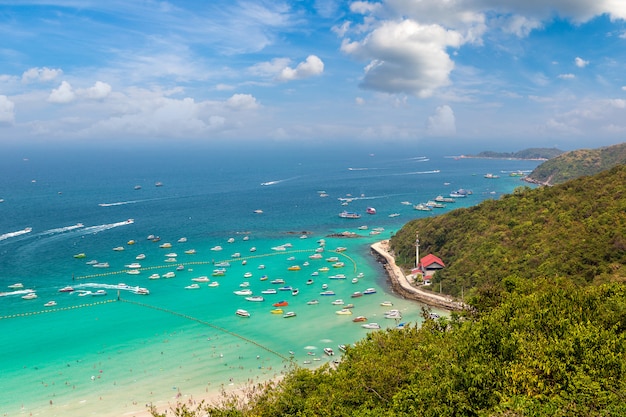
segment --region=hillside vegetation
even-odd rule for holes
[[[562,154],[564,151],[554,148],[530,148],[515,152],[504,152],[484,151],[474,156],[479,158],[518,159],[550,159]]]
[[[446,292],[466,295],[472,309],[434,320],[423,309],[424,326],[371,332],[362,340],[349,348],[340,362],[314,370],[299,368],[296,363],[282,381],[249,388],[244,396],[225,396],[218,404],[184,405],[163,415],[152,410],[154,416],[200,417],[349,416],[363,417],[454,416],[626,416],[626,270],[626,166],[619,166],[592,177],[585,177],[557,186],[532,190],[525,186],[498,201],[486,201],[475,207],[455,210],[438,217],[415,220],[404,226],[391,240],[398,260],[408,268],[414,264],[414,237],[419,230],[422,253],[434,253],[443,259],[447,267],[434,277]]]
[[[564,153],[555,158],[545,162],[538,166],[528,177],[529,180],[542,184],[550,185],[559,184],[569,180],[583,176],[593,175],[605,170],[621,164],[626,164],[626,143],[595,149],[582,149]]]
[[[584,177],[553,187],[543,187],[532,190],[527,187],[520,187],[512,194],[497,200],[487,200],[474,207],[458,209],[441,216],[416,220],[408,223],[391,239],[391,246],[396,255],[396,262],[408,269],[415,264],[414,238],[419,231],[422,254],[433,253],[444,261],[447,267],[435,275],[434,287],[454,296],[465,295],[465,301],[480,309],[498,303],[501,293],[514,287],[518,280],[565,277],[580,285],[595,284],[614,281],[623,281],[626,277],[626,216],[626,166],[621,165],[591,177]]]

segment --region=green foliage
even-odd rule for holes
[[[415,263],[414,238],[419,230],[421,253],[435,253],[445,262],[446,268],[435,274],[433,287],[439,289],[440,283],[443,292],[458,297],[464,292],[466,302],[481,311],[499,304],[504,293],[512,291],[520,280],[532,280],[541,277],[566,277],[579,285],[626,280],[626,204],[626,166],[621,165],[591,177],[584,177],[558,186],[533,189],[523,188],[498,200],[489,200],[470,208],[458,209],[440,216],[415,220],[406,224],[391,240],[391,248],[402,262],[401,266],[408,269]]]
[[[527,178],[543,184],[558,184],[583,176],[593,175],[621,164],[626,164],[626,143],[591,150],[587,149],[571,151],[543,163],[534,170]]]
[[[556,148],[529,148],[521,151],[513,152],[505,152],[483,151],[476,155],[476,157],[489,158],[502,158],[525,159],[550,159],[562,154],[564,152]]]

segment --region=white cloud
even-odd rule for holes
[[[586,67],[589,63],[589,61],[587,61],[579,57],[576,57],[574,61],[575,65],[580,68],[582,68]]]
[[[67,82],[63,81],[57,89],[53,89],[48,98],[48,102],[59,103],[67,103],[72,102],[75,98],[75,94],[73,90],[71,85]]]
[[[299,63],[295,69],[288,67],[282,69],[278,78],[281,81],[287,81],[303,79],[319,75],[323,73],[324,69],[324,64],[320,58],[314,55],[309,55],[304,62]]]
[[[0,95],[0,125],[13,125],[15,117],[14,110],[14,103],[5,95]]]
[[[45,82],[52,81],[63,74],[63,71],[60,69],[52,69],[45,67],[41,68],[32,68],[26,71],[22,75],[22,82],[25,83],[34,82],[32,81]]]
[[[448,105],[444,105],[437,108],[434,115],[433,115],[428,118],[427,131],[430,136],[451,136],[456,134],[456,125],[454,112]]]
[[[254,65],[247,70],[254,75],[265,77],[275,77],[286,67],[290,64],[291,60],[288,58],[276,58],[268,62],[262,62]]]
[[[101,99],[105,98],[111,94],[112,88],[109,84],[99,81],[97,81],[93,86],[89,88],[84,90],[80,90],[78,93],[82,96],[91,99]]]
[[[365,104],[365,100],[361,97],[356,97],[355,99],[355,103],[358,105],[363,105]]]
[[[249,94],[235,94],[227,100],[226,103],[229,108],[239,110],[248,110],[255,109],[259,107],[255,97]]]
[[[626,100],[622,99],[613,99],[609,100],[610,105],[615,108],[622,109],[626,108]]]
[[[558,78],[563,79],[574,79],[576,75],[569,73],[566,74],[560,74],[559,73]]]
[[[397,21],[386,21],[370,33],[361,41],[344,41],[342,47],[343,51],[360,59],[370,59],[369,63],[365,68],[365,74],[361,83],[362,88],[391,93],[406,93],[421,97],[430,97],[437,89],[450,84],[449,75],[455,65],[447,53],[447,48],[460,46],[463,41],[459,33],[447,30],[439,25],[424,25],[411,20]]]

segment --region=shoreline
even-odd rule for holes
[[[393,290],[400,295],[405,298],[421,302],[430,306],[442,308],[451,311],[459,311],[467,308],[467,306],[448,297],[421,290],[411,285],[401,268],[396,265],[394,256],[389,253],[389,240],[384,240],[373,244],[370,247],[373,253],[383,265],[384,268],[392,285]]]

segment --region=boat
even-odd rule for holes
[[[298,265],[295,265],[288,267],[288,270],[291,271],[297,271],[301,270],[301,267]]]
[[[183,243],[187,242],[187,238],[186,237],[183,237],[179,238],[177,242],[179,243]]]
[[[244,298],[248,301],[253,302],[262,302],[264,301],[264,297],[260,296],[251,296]]]
[[[362,295],[364,294],[358,291],[354,292],[351,296],[351,298],[356,298],[364,296]]]
[[[340,351],[345,352],[346,352],[347,348],[348,347],[344,344],[339,344],[338,347]]]
[[[339,257],[333,256],[334,257],[330,257],[325,260],[328,262],[333,262],[331,263],[337,262],[339,261]]]
[[[171,248],[172,246],[172,244],[167,242],[165,243],[164,243],[158,246],[161,248]]]
[[[169,263],[176,263],[177,261],[177,259],[172,257],[168,258],[167,257],[164,261],[164,262]]]
[[[467,196],[468,194],[466,191],[461,189],[462,190],[455,191],[449,194],[451,198],[463,198]]]
[[[414,206],[415,211],[416,210],[421,211],[432,211],[432,207],[429,206],[423,203],[420,203]]]
[[[242,282],[239,286],[242,288],[246,288],[250,286],[250,283],[248,282]]]
[[[108,262],[102,262],[98,263],[91,265],[96,268],[109,268],[109,266],[110,266]]]
[[[329,356],[333,356],[334,354],[334,353],[333,349],[329,347],[325,347],[323,350],[325,354]]]
[[[361,215],[357,213],[353,212],[344,211],[339,214],[340,219],[341,218],[350,219],[357,219],[361,218]]]
[[[319,276],[319,272],[317,271],[313,271],[315,272],[311,273],[311,276]]]
[[[399,310],[395,309],[387,311],[384,313],[384,317],[388,319],[401,319],[402,317],[401,313]]]
[[[134,245],[136,243],[134,239],[133,241],[132,239],[128,241],[127,244],[130,245]]]
[[[256,252],[257,248],[256,247],[252,247],[248,250],[251,252]]]
[[[288,312],[283,315],[283,318],[289,318],[297,316],[295,312]]]
[[[165,257],[170,258],[176,258],[178,256],[177,253],[172,252],[167,254],[166,253]]]
[[[283,314],[283,309],[279,308],[276,308],[269,311],[273,314]]]
[[[52,301],[54,300],[50,301],[44,304],[44,307],[52,307],[57,305],[56,301]]]
[[[293,291],[293,288],[290,286],[284,286],[279,288],[279,291]]]
[[[432,208],[445,208],[445,205],[439,202],[437,202],[433,200],[430,200],[426,202],[425,205]]]
[[[133,263],[125,265],[126,268],[132,269],[136,269],[141,268],[141,264],[137,263]]]
[[[345,263],[343,262],[337,262],[332,265],[334,269],[335,268],[341,268],[345,266]]]
[[[306,285],[310,285],[314,283],[314,280],[313,279],[309,279],[306,281]]]
[[[188,249],[190,250],[185,250],[184,253],[187,254],[196,254],[196,250],[194,249]]]
[[[243,274],[244,278],[248,278],[252,277],[252,273],[251,272],[247,272]]]
[[[260,264],[258,267],[259,270],[261,270],[265,269],[265,265],[264,264]]]
[[[306,303],[309,305],[314,305],[319,304],[319,301],[315,299],[313,300],[311,300]]]
[[[263,214],[263,210],[259,209],[257,209],[253,211],[253,213],[258,214]]]
[[[358,283],[358,278],[356,277],[354,277],[351,281],[352,284],[354,284]]]
[[[222,247],[218,245],[219,246],[215,246],[210,249],[210,250],[215,251],[221,251],[223,248]]]
[[[96,260],[89,260],[91,261],[87,261],[86,264],[88,265],[92,265],[92,266],[98,263],[98,261]]]
[[[391,213],[393,214],[389,214],[388,217],[393,218],[400,216],[400,213]]]
[[[489,179],[498,179],[499,177],[498,175],[490,173],[488,173],[484,175],[484,178]]]
[[[271,284],[283,284],[285,283],[284,279],[278,278],[279,279],[275,279],[271,281]]]
[[[237,308],[236,313],[237,316],[246,318],[250,317],[250,313],[246,310],[242,309],[238,309]]]
[[[265,289],[267,290],[262,290],[261,293],[264,294],[275,294],[278,292],[274,289]]]
[[[352,310],[344,308],[345,309],[343,309],[336,311],[336,314],[339,315],[353,315]]]
[[[182,264],[181,264],[176,267],[176,271],[183,271],[185,268],[186,267]]]
[[[361,225],[363,226],[359,226],[358,229],[359,230],[367,230],[368,228],[368,226],[366,225]]]
[[[170,272],[165,273],[162,277],[165,278],[173,278],[175,277],[175,273],[170,271]]]
[[[220,276],[224,276],[226,272],[225,270],[217,269],[212,272],[212,276],[215,277]]]
[[[195,283],[193,284],[191,284],[187,286],[185,286],[185,289],[198,289],[200,288],[199,284]]]
[[[86,257],[86,254],[84,253],[79,253],[72,256],[77,259],[81,259]]]
[[[334,300],[331,304],[336,305],[343,305],[344,303],[343,299],[336,299],[338,300]]]
[[[143,287],[136,287],[132,292],[139,295],[149,295],[149,293],[150,293],[148,289]]]
[[[16,283],[8,286],[8,288],[13,289],[20,289],[24,288],[24,285],[21,283]]]
[[[130,275],[136,275],[140,274],[140,270],[136,269],[129,269],[131,270],[127,270],[126,273]]]
[[[335,274],[337,275],[332,275],[327,278],[331,279],[335,279],[337,280],[346,279],[346,276],[343,274]]]
[[[443,203],[454,203],[455,201],[455,199],[454,198],[446,197],[440,195],[434,198],[435,203],[436,202]]]
[[[293,289],[292,292],[292,296],[297,296],[299,293],[299,289]]]
[[[142,260],[146,258],[146,255],[144,254],[140,254],[136,256],[135,259],[138,260]]]
[[[363,292],[364,295],[367,295],[376,293],[376,290],[373,288],[369,288],[364,291]]]
[[[230,243],[234,243],[235,241],[236,240],[232,237],[228,239],[227,242]]]
[[[310,255],[309,258],[314,260],[316,259],[320,259],[324,256],[319,253],[317,253]]]
[[[123,251],[125,250],[124,247],[120,246],[116,247],[114,247],[113,250],[116,251]]]
[[[364,328],[367,329],[379,329],[382,327],[377,323],[371,322],[373,323],[367,323],[360,326]]]
[[[252,290],[248,289],[244,289],[242,290],[238,290],[234,291],[235,296],[236,295],[243,296],[250,296],[254,293],[252,293]]]
[[[210,283],[207,285],[210,287],[217,287],[219,286],[219,282],[218,281],[214,281]]]
[[[352,319],[353,322],[363,322],[367,321],[367,318],[364,316],[358,316]]]
[[[288,302],[284,300],[282,300],[278,302],[273,304],[274,307],[281,307],[288,306]]]
[[[223,268],[230,267],[230,263],[226,261],[222,261],[215,264],[214,266],[221,268]]]
[[[322,267],[317,270],[320,272],[328,272],[329,270],[329,268],[327,267]]]
[[[36,293],[34,292],[30,292],[20,297],[23,299],[27,300],[36,299],[38,297]]]
[[[208,282],[211,280],[206,276],[199,276],[201,277],[196,277],[191,279],[192,281],[197,282]]]
[[[241,256],[242,255],[238,252],[234,253],[231,256],[231,258],[240,258]]]
[[[107,295],[107,293],[104,289],[100,289],[90,294],[93,296],[103,296]]]
[[[366,213],[371,215],[376,214],[376,209],[372,207],[367,207],[366,212]]]
[[[324,283],[323,285],[322,283],[322,289],[325,290],[328,288],[328,284]]]
[[[155,187],[162,187],[163,185],[163,183],[161,182],[156,182],[155,185]]]
[[[74,288],[70,286],[66,286],[64,287],[60,289],[59,288],[59,292],[73,292],[74,290]]]

